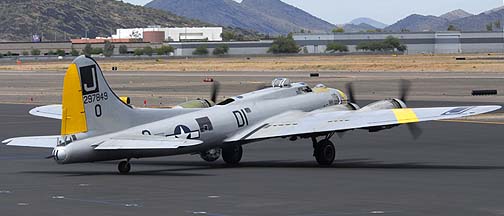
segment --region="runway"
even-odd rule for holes
[[[417,141],[413,140],[404,126],[372,134],[365,131],[351,131],[333,139],[337,149],[337,160],[332,167],[319,168],[312,156],[312,147],[309,140],[291,141],[280,139],[270,140],[244,146],[243,163],[238,167],[228,167],[220,160],[215,163],[205,163],[197,156],[182,156],[136,160],[132,161],[132,174],[127,176],[117,175],[116,162],[66,165],[58,165],[44,157],[49,155],[51,149],[37,149],[0,146],[0,208],[2,216],[21,215],[196,215],[220,216],[277,215],[302,216],[380,215],[504,215],[504,162],[503,125],[482,123],[440,122],[420,123],[424,133]],[[28,111],[33,105],[0,105],[0,139],[18,136],[59,134],[59,121],[29,116]],[[411,102],[415,106],[461,105],[461,103],[423,102]]]

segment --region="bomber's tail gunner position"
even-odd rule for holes
[[[241,95],[216,103],[218,84],[214,85],[211,100],[197,100],[182,104],[172,109],[134,108],[115,94],[108,85],[98,64],[91,57],[81,56],[73,61],[65,74],[61,105],[51,105],[35,108],[29,112],[33,115],[61,120],[61,134],[53,136],[12,138],[2,142],[8,145],[19,146],[53,148],[52,157],[60,164],[115,160],[123,160],[118,167],[120,173],[128,173],[131,168],[129,160],[133,158],[156,157],[183,154],[199,154],[205,161],[216,161],[221,155],[225,162],[231,164],[239,164],[243,153],[241,145],[271,138],[284,137],[293,140],[300,138],[308,138],[312,140],[316,161],[322,165],[329,165],[333,163],[335,155],[334,145],[330,140],[335,133],[358,129],[365,129],[373,132],[392,128],[402,124],[407,124],[415,137],[419,135],[418,128],[412,124],[419,122],[462,117],[490,112],[502,108],[498,106],[479,106],[432,108],[407,108],[405,100],[409,87],[409,82],[403,82],[401,96],[397,99],[389,99],[373,103],[362,108],[358,106],[350,84],[347,89],[348,95],[339,90],[330,88],[320,84],[312,88],[304,83],[292,83],[287,79],[275,79],[270,87]]]

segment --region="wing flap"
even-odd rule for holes
[[[99,144],[95,148],[95,150],[151,150],[174,149],[198,145],[204,142],[200,140],[187,139],[169,138],[158,136],[127,136],[129,137],[111,138]]]
[[[329,132],[365,128],[394,125],[436,120],[459,118],[463,117],[491,112],[500,109],[501,106],[469,106],[467,107],[452,107],[430,108],[396,109],[369,111],[348,111],[320,112],[314,111],[310,113],[305,113],[301,116],[299,112],[295,115],[288,115],[282,114],[268,119],[249,129],[242,131],[227,139],[226,142],[246,141],[279,137],[284,137],[298,135]]]
[[[59,105],[50,105],[38,107],[34,108],[29,111],[29,114],[36,116],[54,119],[62,119],[62,105],[58,104]]]
[[[57,146],[57,142],[60,136],[56,135],[52,136],[44,136],[24,137],[12,138],[2,141],[2,144],[5,144],[9,146],[33,147],[38,148],[53,148]]]

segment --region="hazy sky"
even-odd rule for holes
[[[415,13],[425,15],[440,15],[455,9],[462,9],[475,14],[498,7],[503,6],[503,0],[352,0],[348,1],[338,0],[281,0],[287,3],[294,5],[314,15],[334,24],[341,24],[346,23],[355,18],[362,17],[369,17],[388,24],[392,24],[408,15]],[[123,0],[131,3],[143,5],[151,0]]]

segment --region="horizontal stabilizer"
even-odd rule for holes
[[[29,113],[30,114],[34,116],[36,116],[54,119],[62,119],[62,105],[58,104],[59,105],[50,105],[38,107],[35,108],[30,110]]]
[[[95,150],[153,150],[172,149],[176,149],[181,147],[185,147],[198,145],[203,143],[201,140],[170,138],[159,136],[124,136],[119,138],[111,138],[107,140],[95,147]]]
[[[58,138],[61,136],[56,135],[54,136],[45,136],[27,137],[23,137],[13,138],[2,141],[2,144],[5,144],[9,146],[20,146],[25,147],[46,148],[54,148],[57,146]]]

